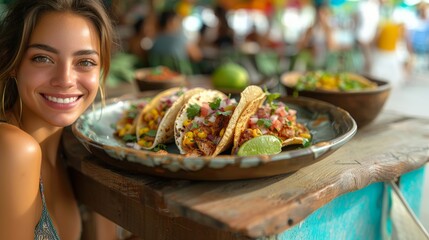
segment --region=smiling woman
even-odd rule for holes
[[[17,85],[23,105],[23,112],[33,116],[31,120],[32,124],[40,120],[42,125],[46,122],[53,126],[62,127],[69,125],[92,103],[96,95],[99,84],[100,66],[99,52],[100,48],[99,39],[92,36],[97,36],[96,29],[88,20],[77,15],[52,12],[43,15],[35,26],[34,31],[30,38],[29,45],[24,55],[19,69],[16,73]],[[56,37],[51,36],[54,31]]]
[[[105,79],[110,67],[110,55],[113,38],[113,27],[101,1],[53,0],[30,1],[18,0],[12,5],[0,26],[0,92],[0,154],[0,191],[2,195],[0,201],[0,239],[79,239],[81,232],[81,217],[66,172],[65,165],[61,157],[60,141],[63,128],[70,125],[93,103],[99,88],[103,89]]]

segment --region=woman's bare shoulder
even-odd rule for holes
[[[38,221],[40,215],[41,209],[39,193],[39,185],[41,162],[41,153],[40,144],[28,134],[17,127],[10,124],[0,123],[0,188],[3,196],[0,200],[0,224],[2,228],[0,235],[1,240],[6,236],[22,236],[30,236],[34,235],[34,228]]]
[[[13,125],[9,124],[0,124],[0,168],[3,169],[6,167],[10,168],[17,167],[21,164],[25,165],[40,164],[41,158],[41,151],[40,146],[36,140],[30,135],[24,131]]]

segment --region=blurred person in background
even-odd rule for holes
[[[329,51],[333,51],[335,47],[333,35],[333,30],[331,26],[330,21],[332,13],[328,5],[324,3],[315,4],[315,18],[312,25],[305,31],[301,37],[297,42],[297,46],[299,53],[296,62],[295,66],[300,69],[296,70],[305,70],[326,69],[326,61]]]
[[[202,54],[197,44],[189,41],[184,34],[182,27],[182,18],[173,10],[165,10],[158,15],[157,22],[157,33],[154,39],[153,45],[149,52],[149,57],[148,62],[150,66],[164,65],[176,71],[186,74],[192,74],[192,62],[199,62],[202,58]]]
[[[405,73],[406,63],[400,53],[401,47],[403,43],[406,43],[410,40],[408,40],[404,23],[403,23],[393,18],[392,9],[396,6],[391,6],[387,4],[383,4],[385,14],[384,19],[380,20],[380,23],[375,38],[373,52],[372,65],[370,71],[370,76],[390,82],[394,88],[399,86],[405,81],[406,71]],[[410,50],[408,47],[406,51]],[[408,46],[410,44],[404,44]]]
[[[429,12],[428,3],[424,2],[420,2],[416,7],[416,20],[412,26],[409,26],[407,33],[409,41],[408,42],[408,47],[411,53],[410,60],[408,63],[407,68],[408,71],[417,70],[425,70],[428,68],[429,56]]]
[[[227,10],[221,6],[219,5],[215,7],[214,11],[216,18],[217,16],[218,23],[216,27],[217,29],[216,34],[216,38],[214,41],[214,45],[219,49],[225,48],[228,49],[234,47],[234,31],[231,27],[228,22],[227,15]]]
[[[324,2],[315,1],[314,5],[315,11],[315,18],[312,25],[307,29],[297,42],[297,48],[299,52],[294,68],[298,70],[323,70],[331,72],[336,72],[349,71],[354,72],[359,71],[360,65],[355,51],[354,26],[353,17],[343,14],[334,13],[328,3]],[[307,62],[307,64],[302,64],[302,62]]]
[[[356,40],[359,47],[362,53],[364,60],[363,72],[366,74],[370,73],[371,69],[372,61],[371,50],[374,39],[376,34],[380,19],[380,0],[364,0],[359,2],[356,13],[356,22],[357,26],[356,33]]]
[[[152,48],[153,44],[153,38],[155,37],[156,31],[153,21],[151,16],[147,17],[139,17],[133,25],[134,34],[130,38],[128,42],[128,51],[138,57],[142,61],[142,65],[145,66],[147,65],[147,59],[148,51]]]

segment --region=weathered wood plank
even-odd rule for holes
[[[234,239],[244,240],[249,238],[237,234],[212,228],[182,217],[171,217],[163,213],[163,209],[155,209],[141,202],[131,198],[122,192],[113,190],[101,182],[95,181],[73,169],[70,171],[76,190],[76,196],[80,202],[90,207],[90,209],[100,213],[106,217],[112,220],[121,226],[137,235],[142,239],[188,240],[189,239],[198,239],[194,236],[205,236],[204,239],[210,240],[223,239],[227,240]]]

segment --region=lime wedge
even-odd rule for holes
[[[244,143],[239,149],[237,153],[238,156],[242,156],[263,155],[268,155],[280,153],[282,150],[282,143],[280,139],[275,136],[271,135],[262,135],[251,139]]]

